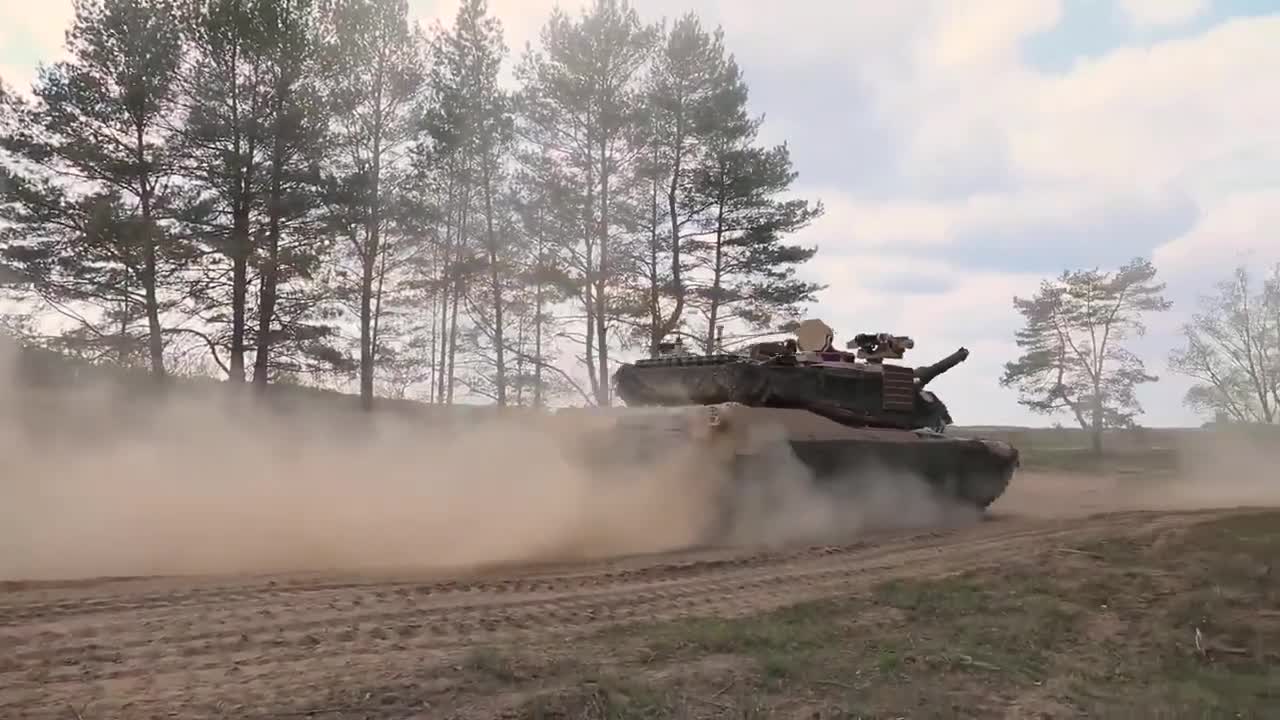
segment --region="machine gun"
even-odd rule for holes
[[[850,349],[856,348],[858,357],[874,364],[882,364],[884,359],[902,359],[906,351],[914,347],[913,339],[906,336],[898,336],[887,333],[860,333],[845,345]],[[938,376],[946,372],[967,359],[970,351],[962,347],[950,355],[935,363],[915,368],[913,372],[917,388],[922,388]]]
[[[687,357],[692,354],[685,346],[683,342],[683,337],[678,337],[673,341],[668,341],[664,340],[657,345],[657,353],[656,357],[662,358],[669,357]]]
[[[898,336],[887,333],[859,333],[845,347],[851,350],[856,349],[857,357],[871,363],[880,363],[885,359],[901,359],[907,350],[914,347],[914,342],[912,338],[905,336]]]

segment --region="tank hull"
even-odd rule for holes
[[[810,469],[816,482],[827,483],[855,481],[861,471],[871,475],[880,471],[888,475],[899,473],[922,479],[943,496],[983,510],[1005,493],[1018,464],[1016,452],[1008,448],[987,446],[983,441],[965,438],[915,437],[901,440],[889,440],[873,437],[850,437],[842,440],[790,441],[790,448],[800,462]]]
[[[651,466],[657,472],[679,472],[698,494],[715,497],[720,513],[708,527],[707,544],[729,541],[729,529],[738,525],[740,498],[767,496],[772,486],[803,484],[819,491],[847,497],[898,489],[903,497],[917,497],[921,489],[947,506],[983,511],[1005,492],[1019,463],[1018,450],[1003,442],[944,435],[934,431],[849,426],[805,409],[750,406],[733,403],[579,411],[593,413],[599,425],[581,437],[577,452],[601,472]]]

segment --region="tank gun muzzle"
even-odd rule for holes
[[[917,382],[917,387],[922,388],[934,379],[967,359],[970,352],[962,346],[952,354],[933,364],[916,368],[914,372]]]

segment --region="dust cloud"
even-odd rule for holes
[[[292,408],[270,407],[220,386],[144,398],[119,385],[78,383],[74,392],[34,390],[6,380],[0,389],[0,580],[177,574],[244,573],[400,567],[449,569],[675,550],[698,544],[724,520],[716,513],[728,485],[716,457],[678,446],[655,462],[614,460],[605,471],[582,460],[597,442],[586,420],[509,417],[434,424],[377,412],[371,416],[299,401]],[[802,466],[785,452],[773,455],[775,484],[744,491],[731,542],[768,545],[841,536],[883,523],[889,508],[915,508],[904,516],[909,523],[935,520],[946,511],[926,503],[924,487],[886,476],[861,495],[840,495],[815,487]]]
[[[1133,503],[1142,507],[1161,510],[1186,510],[1230,508],[1280,508],[1280,426],[1258,426],[1235,428],[1228,426],[1196,433],[1187,437],[1178,448],[1179,470],[1176,475],[1161,482],[1136,484],[1130,494]]]
[[[1144,467],[1142,459],[1126,461],[1122,453],[1113,459],[1113,466],[1094,473],[1024,469],[1016,476],[1007,493],[991,506],[994,515],[1036,518],[1073,518],[1118,511],[1184,511],[1280,508],[1280,426],[1226,428],[1174,431],[1169,433],[1173,466],[1159,469]]]

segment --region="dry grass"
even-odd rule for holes
[[[1018,566],[924,581],[893,581],[867,595],[801,605],[744,620],[702,619],[615,629],[575,648],[539,654],[492,648],[475,651],[473,664],[460,670],[487,701],[458,697],[450,706],[465,715],[522,718],[802,718],[1065,716],[1148,718],[1264,717],[1280,704],[1280,576],[1273,567],[1280,555],[1280,513],[1270,512],[1211,522],[1179,536],[1055,548]]]

